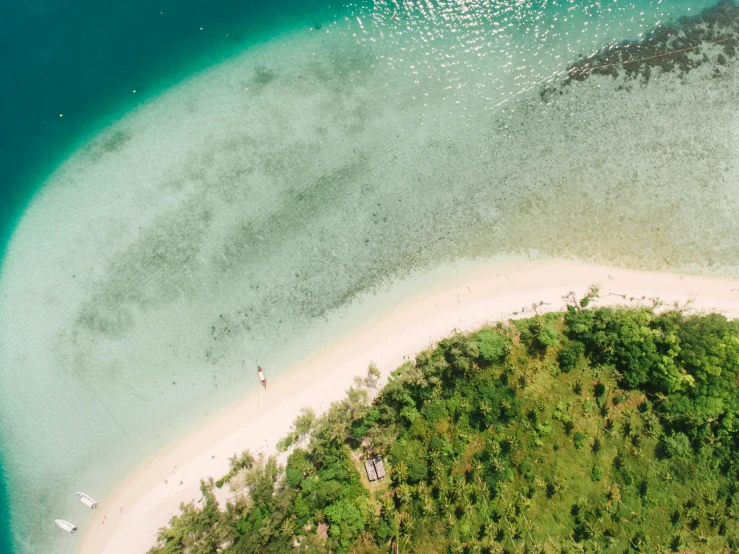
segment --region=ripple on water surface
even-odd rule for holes
[[[578,257],[651,268],[736,267],[739,248],[736,66],[721,44],[707,45],[689,54],[694,70],[654,68],[649,75],[593,75],[565,85],[569,65],[623,39],[640,40],[657,22],[695,11],[696,6],[622,5],[455,3],[379,4],[373,9],[359,7],[321,28],[288,34],[190,79],[106,129],[59,168],[25,214],[10,245],[1,287],[0,343],[3,437],[9,453],[10,491],[18,534],[36,528],[29,551],[55,538],[52,518],[63,513],[84,523],[85,514],[68,493],[77,488],[102,491],[146,455],[246,388],[243,375],[257,357],[265,367],[286,367],[330,338],[321,334],[358,294],[380,291],[388,280],[458,259],[520,253]],[[729,28],[737,15],[728,7],[718,25]]]

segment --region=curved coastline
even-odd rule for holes
[[[154,544],[157,530],[176,514],[180,503],[200,498],[199,480],[211,476],[217,478],[228,472],[228,458],[236,452],[246,449],[267,453],[273,453],[277,441],[285,434],[301,407],[309,406],[320,412],[342,396],[355,375],[362,373],[370,362],[375,362],[385,378],[402,361],[456,330],[471,330],[491,321],[534,315],[534,310],[549,311],[562,309],[566,303],[562,297],[572,291],[581,296],[592,283],[601,286],[597,305],[662,302],[666,306],[676,303],[696,311],[716,311],[733,318],[739,317],[739,279],[720,278],[628,270],[585,263],[553,260],[511,264],[473,264],[462,274],[431,284],[422,278],[417,282],[427,284],[401,304],[365,323],[362,327],[272,380],[268,391],[251,394],[221,412],[197,430],[174,442],[132,473],[104,502],[86,529],[78,550],[79,554],[144,552]],[[218,497],[223,503],[225,492]]]
[[[279,274],[296,277],[288,282],[286,286],[275,287],[276,293],[261,304],[254,301],[256,313],[269,313],[273,324],[275,319],[294,321],[292,313],[289,310],[303,300],[305,313],[318,313],[316,306],[323,307],[316,299],[324,300],[330,293],[336,293],[336,302],[328,305],[330,310],[363,286],[372,285],[385,275],[403,274],[405,266],[402,264],[418,260],[418,265],[435,262],[439,253],[444,256],[437,259],[447,261],[465,256],[484,255],[492,251],[510,251],[512,248],[523,251],[539,251],[550,255],[589,256],[593,252],[602,250],[608,254],[602,259],[629,264],[630,262],[641,267],[664,267],[660,259],[664,259],[667,265],[686,267],[684,264],[697,264],[705,255],[710,265],[717,260],[724,271],[728,267],[731,268],[736,259],[735,249],[731,247],[737,235],[730,232],[734,225],[731,215],[737,207],[730,194],[732,180],[717,177],[718,173],[706,172],[703,176],[701,162],[690,161],[684,165],[693,172],[688,172],[686,178],[670,179],[670,172],[679,173],[673,169],[675,160],[690,160],[683,153],[695,148],[692,142],[686,142],[685,150],[673,148],[679,144],[668,141],[656,143],[661,145],[658,163],[639,163],[640,178],[621,171],[619,164],[613,164],[619,157],[607,142],[595,144],[599,149],[585,158],[578,160],[570,169],[560,171],[560,165],[547,163],[547,159],[568,159],[564,151],[556,151],[561,141],[550,141],[552,133],[533,134],[533,140],[527,122],[535,119],[516,117],[515,113],[520,113],[519,107],[525,107],[523,102],[516,104],[516,110],[508,110],[501,116],[500,125],[511,125],[515,132],[495,139],[490,146],[479,152],[495,151],[497,157],[510,150],[512,153],[508,162],[501,157],[504,167],[524,168],[511,177],[504,177],[500,186],[493,187],[489,180],[490,191],[481,177],[495,164],[473,168],[468,174],[453,170],[449,173],[454,175],[454,182],[464,184],[460,193],[451,187],[452,195],[428,194],[435,191],[445,190],[443,179],[432,179],[443,174],[441,172],[428,171],[421,176],[433,186],[424,186],[418,195],[420,189],[409,189],[404,197],[401,190],[380,191],[379,187],[375,193],[368,183],[382,182],[414,183],[416,168],[426,166],[419,161],[430,158],[442,160],[439,164],[448,165],[456,160],[466,160],[467,157],[450,155],[453,150],[466,150],[475,140],[461,141],[450,150],[443,143],[434,139],[444,125],[437,125],[433,132],[428,130],[431,125],[423,127],[424,133],[419,132],[410,133],[411,138],[419,144],[417,152],[429,152],[412,159],[412,162],[405,164],[410,169],[407,174],[400,171],[395,176],[392,172],[379,174],[369,169],[400,166],[404,164],[387,164],[384,159],[380,163],[363,155],[358,157],[338,148],[326,147],[324,152],[331,153],[331,157],[326,156],[327,161],[333,161],[336,152],[336,160],[343,161],[341,153],[346,154],[346,165],[337,164],[335,171],[317,172],[314,182],[307,182],[312,188],[310,198],[316,202],[290,204],[283,212],[280,204],[270,205],[269,194],[256,194],[249,198],[249,207],[254,198],[261,202],[264,200],[263,212],[268,208],[267,233],[268,248],[263,245],[261,236],[253,236],[252,220],[241,225],[230,210],[222,207],[223,198],[229,198],[240,182],[236,179],[241,168],[238,164],[232,166],[229,158],[224,163],[220,174],[217,170],[207,178],[213,182],[228,185],[223,191],[207,196],[213,192],[209,187],[200,187],[199,167],[209,161],[209,152],[218,152],[218,156],[228,154],[228,148],[221,148],[233,144],[228,140],[211,145],[196,143],[195,150],[202,149],[205,153],[193,163],[183,164],[183,167],[168,173],[157,185],[164,201],[157,217],[143,222],[143,234],[135,230],[137,225],[142,224],[137,218],[118,218],[120,214],[111,214],[115,223],[108,228],[107,224],[102,227],[120,246],[119,236],[131,240],[130,257],[105,257],[105,259],[91,253],[109,251],[100,247],[88,237],[90,229],[98,229],[97,224],[106,218],[99,206],[115,206],[115,193],[112,200],[107,196],[109,190],[101,187],[90,187],[91,195],[100,194],[98,203],[93,200],[89,204],[76,204],[73,198],[71,202],[56,204],[56,201],[43,204],[46,212],[35,211],[38,218],[56,223],[56,217],[48,217],[49,214],[60,214],[65,206],[73,214],[81,205],[94,207],[82,211],[86,215],[80,218],[84,222],[77,227],[79,241],[49,241],[51,247],[38,247],[39,261],[36,272],[38,275],[49,270],[49,258],[46,257],[50,250],[52,254],[61,253],[60,256],[50,256],[59,263],[49,273],[57,279],[49,284],[44,293],[37,294],[35,287],[43,284],[35,282],[29,287],[29,281],[24,280],[21,288],[32,292],[38,298],[49,297],[69,301],[71,297],[84,302],[80,311],[69,310],[64,316],[95,316],[98,312],[86,308],[97,308],[100,305],[89,299],[99,295],[102,290],[113,306],[107,313],[103,302],[102,316],[112,316],[102,323],[130,323],[126,316],[148,312],[143,306],[152,299],[171,299],[174,291],[189,290],[188,286],[193,285],[193,290],[214,275],[223,276],[220,267],[204,263],[201,267],[196,260],[191,267],[186,267],[184,273],[188,277],[193,272],[200,280],[171,282],[164,278],[179,273],[180,267],[175,264],[172,270],[160,270],[160,268],[148,268],[137,275],[132,269],[154,258],[147,255],[163,243],[157,242],[162,236],[183,236],[183,247],[170,241],[170,249],[165,250],[165,259],[170,255],[176,259],[179,254],[197,252],[203,235],[196,225],[209,225],[211,221],[233,223],[234,236],[224,233],[227,239],[234,239],[231,243],[216,235],[216,240],[205,241],[206,246],[214,248],[205,254],[217,254],[210,261],[219,259],[218,254],[224,254],[223,261],[226,261],[226,255],[234,257],[226,268],[235,274],[234,267],[240,271],[245,260],[257,259],[270,271],[257,271],[256,273],[266,277],[265,281],[274,281],[266,251],[276,259],[296,261],[290,267],[280,269]],[[124,145],[119,139],[128,137],[126,126],[118,125],[76,160],[90,163],[91,167],[80,170],[79,180],[74,174],[69,180],[76,185],[88,185],[97,178],[96,172],[115,162],[117,165],[106,176],[118,173],[117,167],[136,168],[136,171],[121,171],[132,183],[146,182],[136,179],[139,164],[130,163],[133,160],[146,162],[149,159],[139,152],[155,151],[160,135],[143,131],[138,135],[138,126],[130,136],[133,138]],[[395,151],[391,149],[376,148],[379,143],[386,147],[391,142],[382,138],[396,136],[391,133],[373,135],[375,122],[383,122],[380,111],[364,110],[364,107],[374,105],[361,94],[365,81],[354,81],[335,76],[319,89],[331,92],[334,86],[346,86],[346,89],[359,91],[355,99],[363,110],[357,110],[357,120],[364,118],[367,131],[362,131],[361,127],[348,128],[347,133],[360,133],[365,146],[363,152],[379,152],[378,159],[391,155]],[[597,77],[573,93],[574,87],[564,96],[566,102],[560,102],[555,109],[549,106],[545,110],[539,107],[533,112],[541,115],[552,114],[545,125],[535,126],[542,129],[560,129],[561,123],[568,133],[574,133],[580,139],[574,143],[592,145],[586,126],[573,125],[567,117],[569,105],[590,106],[590,103],[582,101],[587,93],[601,87],[604,76]],[[184,336],[178,325],[189,315],[197,323],[199,331],[210,329],[208,317],[203,317],[202,305],[194,306],[189,313],[174,308],[181,307],[172,305],[163,315],[177,314],[171,318],[152,318],[146,321],[150,325],[138,327],[142,337],[157,334],[163,328],[173,335]],[[290,65],[269,64],[267,68],[273,67],[272,71],[262,71],[260,64],[252,67],[251,61],[238,67],[246,73],[246,77],[269,88],[273,95],[289,79],[301,79],[304,82],[302,73],[290,68]],[[603,93],[599,106],[597,104],[581,117],[582,122],[594,117],[603,118],[602,109],[613,104],[614,101],[624,101],[637,113],[651,102],[650,98],[659,97],[659,87],[656,92],[646,91],[643,101],[640,99],[642,95],[627,99],[610,90]],[[130,394],[127,397],[128,406],[123,400],[115,411],[116,415],[136,412],[135,406],[143,406],[144,395],[148,401],[156,390],[140,377],[145,372],[131,373],[130,382],[136,386],[130,386]],[[325,246],[332,243],[321,234],[332,228],[335,222],[338,230],[345,224],[342,215],[351,212],[350,209],[359,210],[359,216],[352,216],[351,225],[355,228],[360,221],[363,231],[367,232],[369,246],[359,244],[361,233],[336,234],[341,240],[332,250]],[[121,290],[141,291],[161,277],[164,284],[151,298],[142,295],[143,300],[131,312],[121,299]],[[220,351],[216,352],[215,357],[243,352],[243,343],[251,338],[248,334],[242,334],[230,343],[228,338],[237,325],[228,324],[223,329],[223,341],[219,343]],[[258,277],[249,276],[249,279],[233,281],[242,288],[213,287],[209,292],[222,290],[225,298],[217,297],[227,309],[234,309],[234,321],[238,321],[239,311],[233,296],[235,291],[244,290],[246,285],[252,285],[251,281],[258,281]],[[697,131],[698,136],[708,136],[705,129],[709,129],[717,136],[716,145],[721,146],[724,135],[716,133],[716,128],[711,122],[717,120],[714,113],[711,118],[701,116],[706,121],[698,125],[685,124],[685,128]],[[109,361],[104,357],[91,356],[86,376],[91,380],[98,379],[106,383],[104,372],[99,369],[104,365],[98,362]],[[90,343],[81,341],[63,345],[69,347],[66,351],[60,348],[63,354],[83,356],[91,353]],[[130,359],[132,353],[139,353],[140,349],[131,348],[103,368],[108,371],[108,375],[128,375],[115,366],[121,360]],[[703,90],[698,81],[708,75],[708,66],[692,74],[685,86],[696,93]],[[345,271],[351,278],[345,288],[338,287],[336,279],[342,276],[342,268],[356,270],[358,264],[367,262],[367,260],[379,261],[374,264],[368,264],[364,271]],[[170,394],[167,398],[177,396],[187,376],[207,373],[199,370],[206,365],[197,360],[190,365],[197,371],[177,375],[178,393]],[[132,193],[144,192],[132,205],[137,206],[145,205],[147,209],[155,204],[147,199],[155,197],[152,191],[131,187]],[[644,125],[633,134],[644,139],[635,149],[645,151],[644,145],[650,145],[652,125]],[[169,217],[167,200],[187,197],[191,202],[182,202],[182,209],[178,217]],[[707,182],[717,185],[699,189],[686,187],[677,191],[677,201],[673,193],[673,183]],[[302,214],[302,222],[292,224],[287,238],[279,233],[284,228],[285,214]],[[193,107],[199,107],[208,117],[197,119],[195,116],[183,117],[182,121],[207,121],[213,115],[210,102],[199,105],[197,101]],[[411,211],[398,201],[398,198],[418,198],[422,205],[422,210],[415,206]],[[264,98],[270,98],[271,94],[263,94],[258,98],[256,92],[253,99],[250,99],[251,109],[270,105],[262,103]],[[707,211],[693,215],[694,208],[700,207],[702,212],[706,207],[722,205],[725,209],[706,217]],[[90,464],[103,469],[108,479],[117,479],[110,476],[112,469],[103,458]],[[369,69],[364,67],[371,58],[358,56],[349,60],[364,71]],[[724,148],[706,148],[716,155],[704,159],[724,161]],[[146,427],[154,428],[150,421],[140,425],[139,418],[131,426],[136,432],[147,431]],[[312,120],[309,116],[306,121],[316,121],[315,130],[320,130],[320,124],[326,120],[325,114],[317,112]],[[49,345],[59,348],[58,336],[48,332],[53,342],[44,343],[43,352],[51,351]],[[551,153],[540,152],[541,155],[531,155],[531,143],[546,149],[555,148]],[[533,165],[521,164],[516,152],[525,152],[525,157],[539,161]],[[325,277],[330,287],[319,286],[304,277]],[[461,196],[470,200],[456,210],[440,209],[455,204]],[[602,129],[614,129],[623,131],[626,127],[608,121],[602,124]],[[184,368],[183,357],[171,362],[171,372]],[[286,417],[284,426],[271,435],[275,440],[285,433],[290,418]],[[49,495],[49,480],[38,485],[39,494]],[[273,169],[271,153],[261,160],[263,168]],[[40,301],[37,307],[40,311],[33,315],[46,316],[49,307]],[[65,364],[60,366],[65,371],[80,371],[79,364]],[[321,204],[321,200],[336,197],[341,201],[326,207]],[[383,224],[389,218],[391,222],[404,222],[405,228],[398,225],[395,230]],[[333,54],[325,56],[325,60],[332,63],[324,66],[333,69],[337,58]],[[243,206],[246,204],[246,192],[243,199],[232,204],[240,207],[232,212],[243,212]],[[157,358],[136,361],[141,369],[151,360],[152,365],[161,361]],[[213,212],[210,212],[210,206],[206,206],[207,209],[201,209],[204,206],[196,200],[204,198],[209,202],[213,201]],[[145,405],[166,409],[165,401],[156,400]],[[183,157],[192,158],[186,144],[179,144]],[[37,248],[45,233],[30,235]],[[94,329],[95,332],[84,335],[84,339],[101,337],[100,328]],[[402,354],[412,354],[412,344],[402,344]],[[231,372],[223,376],[231,386],[237,378]],[[76,261],[81,243],[87,247],[86,254]],[[200,380],[190,388],[205,391],[207,388]],[[56,232],[52,225],[38,227],[49,231],[46,236],[52,236]],[[317,272],[307,259],[322,260]],[[82,281],[82,270],[85,269],[86,285],[90,285],[88,289],[76,284]],[[274,307],[274,297],[285,300],[281,306],[277,306],[272,312],[269,307]],[[73,271],[66,271],[72,257],[78,265]],[[32,454],[26,457],[27,460],[39,459],[36,451],[26,448]],[[266,332],[269,335],[287,337],[291,341],[293,338],[286,333]],[[271,351],[268,343],[259,352],[255,353],[262,360],[262,353]],[[633,248],[636,241],[644,240],[647,243],[644,248]],[[292,252],[285,245],[300,245],[297,255]],[[575,186],[568,194],[563,194],[572,178]],[[293,201],[293,190],[287,188],[285,199]],[[97,164],[98,153],[107,156],[105,163]],[[479,128],[478,134],[469,133],[470,138],[486,137]],[[656,184],[648,195],[643,183]],[[347,104],[344,111],[353,116],[353,104]],[[88,192],[78,186],[79,198],[88,196]],[[368,195],[368,198],[351,196],[355,190]],[[375,197],[383,203],[381,210],[375,210]],[[193,482],[208,472],[192,473]],[[335,67],[339,76],[347,67],[340,64]],[[23,309],[17,309],[19,315],[29,307],[22,302],[17,302]],[[439,333],[448,333],[453,325],[441,327]],[[409,222],[409,214],[422,214],[423,216]],[[21,253],[25,257],[36,251],[35,247]],[[128,187],[109,187],[110,190],[128,191]],[[665,170],[664,184],[662,180],[653,178]],[[29,441],[36,449],[44,440]],[[720,131],[728,134],[730,125],[721,126]],[[296,148],[297,159],[302,159],[303,150]],[[47,450],[55,450],[51,441],[46,441]],[[125,268],[131,271],[129,279],[123,278]],[[106,348],[99,348],[97,353],[107,354],[110,350]],[[274,391],[274,375],[270,380],[270,393]],[[166,144],[166,151],[177,151],[162,140],[161,144]],[[357,366],[357,371],[364,370],[366,360]],[[19,318],[23,323],[30,322],[34,317]],[[74,225],[69,221],[76,218],[64,217],[66,225]],[[250,308],[253,298],[242,299]],[[290,379],[281,375],[277,385]],[[611,136],[632,136],[624,133],[610,133]],[[130,213],[140,215],[136,207],[130,208]],[[495,147],[496,144],[510,145],[508,149]],[[210,314],[214,322],[218,323],[217,313]],[[556,187],[543,186],[545,183],[559,183]],[[111,516],[105,523],[106,529],[114,519]],[[103,491],[102,478],[95,483]],[[186,488],[182,488],[182,493],[176,493],[187,498]],[[184,108],[175,112],[176,114],[188,114]],[[336,390],[337,398],[343,394],[343,388]],[[63,337],[78,339],[72,332]],[[44,364],[35,362],[29,366],[44,367]],[[172,168],[183,160],[173,159]],[[151,480],[151,489],[161,481]],[[91,419],[87,414],[79,415],[80,419]],[[237,110],[222,110],[224,113],[238,113]],[[72,457],[63,460],[74,466]],[[92,409],[88,413],[99,415],[102,410],[93,411]],[[155,464],[159,456],[151,458],[150,464]],[[324,76],[323,72],[317,73],[316,81]],[[667,107],[680,106],[676,100]],[[212,306],[212,297],[203,300]],[[337,250],[342,256],[338,260],[334,256]],[[633,145],[627,144],[627,152],[634,149]],[[671,254],[674,252],[680,258],[677,262]],[[341,47],[345,39],[334,42]],[[129,229],[130,233],[120,233],[120,229]],[[265,84],[262,82],[270,79],[269,75],[273,75],[272,81]],[[551,173],[541,170],[556,167]],[[574,151],[583,151],[583,148],[568,148]],[[657,86],[667,86],[666,82],[656,83]],[[224,362],[221,367],[227,367],[231,360]],[[241,97],[234,95],[240,101],[233,106],[240,106]],[[54,320],[55,325],[68,320]],[[602,177],[619,175],[619,179]],[[304,342],[310,342],[305,336],[300,337]],[[168,386],[169,378],[161,378]],[[37,475],[45,475],[46,471],[38,471]],[[729,148],[726,160],[731,161]],[[214,229],[213,236],[223,229]],[[11,492],[24,489],[16,486]],[[295,102],[285,102],[286,104],[298,106]],[[299,191],[297,198],[302,198],[303,192]],[[293,371],[290,374],[293,375],[305,372]],[[523,301],[535,300],[533,298],[522,298]],[[463,251],[464,247],[470,246],[470,251]],[[711,162],[714,167],[720,167],[720,164]],[[198,196],[203,190],[207,190],[202,197]],[[670,120],[679,120],[678,116],[673,116]],[[282,146],[282,140],[277,140],[276,144]],[[234,159],[241,159],[241,154],[234,156]],[[219,253],[218,246],[226,246]],[[110,391],[102,387],[94,390]],[[116,207],[116,212],[127,212]],[[652,156],[644,158],[647,162],[653,158]],[[87,273],[88,260],[90,261],[89,274]],[[590,222],[597,221],[597,225],[589,225]],[[163,348],[157,348],[156,352],[163,352]],[[345,374],[348,383],[351,375]],[[283,179],[284,182],[291,182],[290,178]],[[133,293],[134,300],[141,300]],[[734,104],[731,102],[731,118]],[[146,112],[151,106],[138,112]],[[85,299],[82,294],[87,294],[90,298]],[[121,463],[127,469],[132,466]],[[536,137],[543,137],[545,140],[537,140]],[[29,273],[35,272],[32,265]],[[250,396],[250,399],[265,397]],[[217,89],[215,85],[209,85],[212,89]],[[177,442],[170,447],[176,449]],[[228,457],[233,451],[224,453]],[[82,528],[90,526],[84,522]],[[240,148],[246,148],[247,141]],[[536,176],[536,179],[529,179],[529,176]],[[332,217],[331,225],[326,223]],[[349,145],[350,141],[340,141]],[[76,256],[68,256],[69,251]],[[273,362],[273,367],[281,364]],[[330,103],[333,110],[336,104]],[[615,112],[605,111],[606,115]],[[721,120],[729,121],[727,116]],[[443,219],[442,214],[446,214],[447,218]],[[279,149],[274,151],[282,155]],[[525,182],[526,186],[517,186]],[[188,225],[179,225],[182,221]],[[305,133],[310,138],[313,134]],[[188,349],[185,354],[192,354]],[[212,470],[217,475],[219,470]],[[711,82],[721,83],[714,79]],[[284,364],[289,367],[295,364]],[[229,371],[236,366],[228,367]],[[218,460],[218,457],[207,459]],[[83,321],[89,323],[90,318]],[[189,484],[189,480],[185,480],[185,484]],[[365,117],[367,112],[371,117]],[[206,179],[208,185],[212,182]],[[457,227],[457,222],[463,222]],[[59,310],[59,316],[64,310]],[[153,436],[148,437],[153,442]],[[620,175],[625,181],[621,182]],[[128,121],[128,124],[137,122]],[[152,138],[157,140],[147,141]],[[135,405],[140,400],[143,402]],[[159,443],[154,448],[159,448]],[[66,293],[72,291],[72,295]],[[257,298],[261,302],[261,296]]]

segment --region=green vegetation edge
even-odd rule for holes
[[[274,457],[256,459],[247,452],[232,458],[232,471],[216,484],[232,488],[233,498],[221,512],[215,498],[212,481],[202,483],[203,501],[183,505],[148,554],[331,552],[338,553],[422,553],[733,552],[739,549],[738,413],[739,323],[717,314],[690,315],[678,309],[660,311],[652,307],[587,309],[588,301],[598,293],[594,291],[563,313],[551,313],[486,327],[470,334],[455,334],[395,370],[386,386],[377,391],[379,372],[374,367],[322,416],[305,409],[279,448],[291,451],[283,469]],[[362,468],[368,455],[383,455],[388,477],[370,484]]]

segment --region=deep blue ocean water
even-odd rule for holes
[[[266,2],[249,0],[65,0],[34,0],[0,3],[0,175],[0,260],[15,225],[26,206],[45,179],[66,156],[89,137],[127,111],[192,73],[228,57],[273,34],[295,26],[315,24],[322,15],[330,14],[331,7],[323,0],[270,0]],[[9,511],[4,477],[0,465],[0,554],[10,553]]]

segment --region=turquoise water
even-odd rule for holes
[[[9,487],[3,523],[13,528],[16,552],[69,552],[75,545],[49,522],[65,515],[83,528],[88,515],[68,492],[81,488],[102,499],[116,480],[157,449],[252,387],[243,380],[244,369],[257,360],[279,373],[327,340],[320,329],[339,318],[352,300],[410,272],[461,259],[510,254],[566,256],[663,269],[730,270],[739,264],[735,68],[716,62],[720,47],[705,47],[708,64],[686,75],[654,73],[650,81],[600,77],[558,89],[545,101],[540,89],[561,82],[570,62],[625,39],[638,40],[656,26],[706,7],[709,2],[370,2],[349,5],[320,2],[130,2],[101,9],[90,1],[4,6],[0,23],[11,79],[0,82],[3,168],[2,221],[9,242],[0,280],[0,434]],[[50,437],[47,429],[60,420],[68,424]]]
[[[328,12],[322,0],[278,0],[267,2],[168,0],[106,3],[78,0],[63,3],[41,0],[34,2],[3,2],[0,6],[0,45],[3,51],[2,69],[3,77],[0,81],[0,127],[4,130],[0,143],[0,165],[3,169],[3,178],[0,182],[0,243],[4,249],[7,238],[23,209],[44,179],[66,156],[103,126],[190,74],[242,50],[251,44],[296,25],[306,25]]]
[[[11,548],[11,538],[9,512],[9,503],[6,490],[5,476],[1,466],[0,468],[0,505],[3,507],[0,513],[0,553],[9,554],[13,552]]]
[[[23,211],[48,175],[77,147],[117,118],[191,74],[218,62],[291,27],[311,25],[331,12],[321,0],[276,0],[268,2],[167,0],[106,3],[78,0],[63,3],[42,0],[34,2],[4,2],[0,4],[0,46],[3,51],[0,85],[0,165],[3,175],[0,181],[0,259],[4,254],[8,240]],[[5,475],[0,465],[0,553],[11,553],[10,504],[7,498]]]

